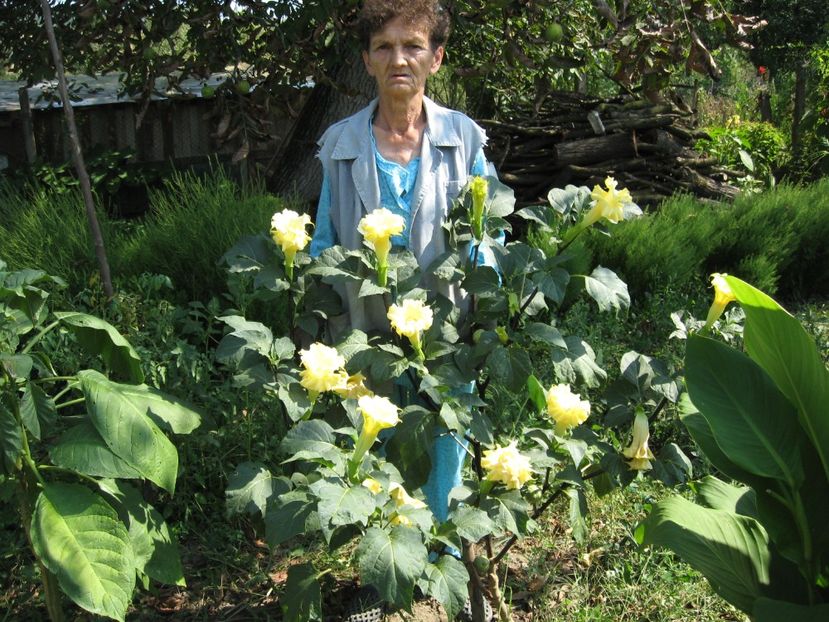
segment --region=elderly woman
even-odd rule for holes
[[[449,15],[435,0],[364,0],[358,24],[366,70],[376,80],[378,97],[362,110],[330,127],[320,139],[319,158],[325,171],[310,254],[315,256],[336,243],[353,250],[363,246],[357,224],[366,214],[381,206],[405,218],[403,234],[391,238],[394,245],[411,250],[424,273],[424,285],[458,301],[460,294],[431,279],[425,270],[434,258],[446,250],[443,223],[453,201],[470,176],[487,174],[487,165],[482,148],[486,139],[484,131],[464,114],[441,107],[425,96],[426,79],[437,72],[444,58],[444,48],[449,32]],[[422,488],[432,511],[440,522],[447,519],[449,490],[460,483],[465,450],[447,434],[436,438],[429,481]],[[377,297],[358,297],[356,288],[344,288],[345,326],[331,326],[332,333],[350,327],[367,331],[388,329],[385,304]],[[397,384],[399,403],[410,403],[414,398],[411,385]],[[369,619],[359,611],[347,619]]]

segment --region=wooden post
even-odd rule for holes
[[[85,165],[71,101],[69,96],[64,68],[61,53],[56,39],[50,6],[48,0],[41,0],[41,6],[45,27],[58,80],[58,84],[68,130],[71,151],[85,206],[104,291],[108,299],[112,298],[114,293],[108,261],[102,235],[95,208],[89,176]]]
[[[27,87],[23,86],[18,90],[19,96],[20,108],[25,149],[27,163],[31,165],[35,162],[37,155],[31,110]]]

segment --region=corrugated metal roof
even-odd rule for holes
[[[119,93],[120,87],[119,74],[108,74],[96,77],[79,75],[69,77],[70,93],[78,97],[73,106],[87,106],[106,105],[135,101],[139,98]],[[166,78],[156,79],[156,93],[150,97],[154,100],[163,100],[170,96],[183,96],[202,97],[202,89],[204,85],[219,86],[230,76],[226,73],[215,73],[205,80],[190,78],[181,81],[179,91],[166,92],[167,82]],[[39,82],[28,89],[30,106],[35,109],[43,109],[61,106],[56,80]],[[26,82],[0,81],[0,112],[20,111],[19,89],[25,86]]]

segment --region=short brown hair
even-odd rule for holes
[[[436,0],[364,0],[356,27],[363,51],[369,49],[371,37],[382,29],[390,21],[399,17],[407,24],[425,25],[429,33],[430,44],[434,50],[440,46],[444,46],[449,37],[450,23],[450,16],[444,7]]]

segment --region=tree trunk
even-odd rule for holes
[[[791,142],[792,154],[795,159],[799,158],[802,149],[801,120],[805,112],[806,96],[807,68],[807,63],[804,61],[797,64],[795,70],[795,83],[794,106],[792,119],[791,138]]]
[[[97,218],[89,177],[85,166],[72,105],[68,92],[66,78],[61,53],[57,43],[50,7],[48,0],[41,0],[44,23],[58,80],[58,85],[69,135],[72,157],[82,194],[95,250],[104,291],[108,299],[112,298],[114,291],[112,286],[109,266],[101,231]]]
[[[361,58],[357,55],[349,61],[344,61],[335,74],[333,80],[317,83],[305,103],[290,132],[283,141],[273,167],[272,177],[269,186],[274,192],[291,195],[310,203],[318,196],[322,178],[322,169],[316,158],[318,139],[330,125],[356,112],[367,104],[374,95],[375,82],[366,72]]]

